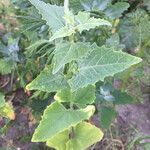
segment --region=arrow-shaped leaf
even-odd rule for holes
[[[119,51],[115,51],[110,48],[108,48],[104,46],[100,47],[96,46],[93,46],[93,51],[90,51],[89,55],[79,62],[79,72],[75,75],[69,81],[69,83],[73,91],[78,90],[76,89],[82,88],[90,84],[93,84],[100,80],[102,80],[103,81],[105,77],[109,76],[113,76],[114,74],[122,71],[137,63],[141,62],[141,59],[123,52]]]
[[[54,136],[59,133],[65,130],[71,128],[69,127],[74,126],[82,121],[82,120],[89,119],[93,114],[95,110],[94,106],[88,106],[84,109],[76,110],[67,109],[61,104],[57,102],[55,102],[48,106],[44,112],[42,119],[40,123],[33,136],[32,140],[33,142],[37,142],[46,141]]]
[[[93,144],[101,140],[103,136],[103,134],[101,130],[93,125],[90,124],[85,122],[81,122],[73,128],[73,137],[69,139],[69,136],[71,131],[67,130],[58,134],[54,137],[50,139],[47,141],[47,145],[50,147],[56,148],[58,150],[83,150],[87,148]]]
[[[63,22],[65,22],[63,18],[64,14],[64,8],[60,6],[52,5],[46,3],[40,0],[28,0],[30,1],[32,5],[34,5],[39,12],[42,16],[43,20],[45,20],[47,24],[52,30],[54,32],[63,27],[65,23]]]

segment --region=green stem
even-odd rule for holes
[[[70,129],[70,131],[69,138],[72,139],[75,137],[74,127],[72,126]],[[73,109],[73,104],[74,103],[70,102],[70,107],[73,111],[74,107]]]
[[[66,14],[69,10],[69,0],[64,0],[64,10]]]

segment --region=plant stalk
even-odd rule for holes
[[[66,14],[69,10],[69,0],[64,0],[64,10]]]

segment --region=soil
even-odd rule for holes
[[[7,99],[12,102],[13,106],[15,110],[15,114],[16,116],[14,121],[8,121],[7,119],[1,118],[0,119],[0,127],[5,129],[6,131],[6,135],[2,134],[0,137],[0,147],[4,147],[5,149],[20,150],[46,150],[51,148],[47,148],[44,144],[38,143],[31,143],[31,138],[36,126],[37,126],[37,122],[35,117],[32,112],[32,109],[27,105],[28,99],[28,94],[24,92],[25,91],[21,88],[20,88],[16,90],[15,91],[16,87],[11,87],[10,84],[11,81],[10,76],[1,76],[0,79],[0,85],[3,91],[3,92],[8,94]],[[99,143],[90,149],[97,150],[126,150],[128,146],[128,142],[133,139],[137,136],[142,135],[147,136],[145,135],[150,135],[150,100],[150,96],[148,91],[145,93],[143,93],[143,98],[145,99],[143,103],[139,104],[120,106],[116,107],[119,114],[117,118],[112,126],[112,137],[110,139],[106,132],[106,135],[104,139]],[[135,150],[143,150],[143,148],[137,147],[136,146]],[[97,115],[94,119],[97,123],[98,125],[98,120]],[[14,85],[16,85],[18,80],[14,80]],[[113,146],[110,144],[113,143]],[[6,126],[3,125],[6,124]],[[117,134],[115,133],[118,132]]]

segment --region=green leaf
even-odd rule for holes
[[[5,95],[0,92],[0,108],[4,106],[5,104]]]
[[[69,81],[70,86],[73,91],[77,90],[77,89],[85,87],[90,84],[93,84],[100,80],[103,81],[105,77],[112,76],[116,73],[120,72],[128,68],[133,65],[138,63],[141,62],[141,59],[128,54],[120,51],[114,51],[110,48],[106,48],[105,46],[100,47],[96,46],[92,46],[93,50],[91,51],[90,51],[89,55],[79,62],[78,67],[79,65],[78,72],[78,73],[73,76]]]
[[[72,98],[73,92],[72,94],[70,89],[65,89],[63,90],[58,91],[54,97],[55,100],[59,102],[72,102],[73,101]]]
[[[58,90],[67,88],[68,86],[68,84],[63,75],[58,73],[54,75],[52,73],[52,68],[50,67],[44,67],[46,68],[42,71],[41,71],[40,75],[38,75],[36,79],[35,79],[30,83],[28,84],[26,88],[29,90],[38,90],[46,92],[54,92]]]
[[[98,7],[99,10],[103,11],[107,8],[108,4],[112,1],[110,0],[97,0],[98,2],[98,6],[97,5],[97,3],[95,7],[97,7]]]
[[[82,120],[89,119],[93,114],[95,110],[94,106],[89,106],[84,109],[76,110],[67,109],[61,104],[56,101],[49,106],[48,106],[44,112],[42,119],[33,136],[32,141],[35,142],[46,141],[54,136],[59,133],[71,127],[72,126],[74,126],[82,121]]]
[[[57,134],[57,135],[48,140],[46,143],[47,146],[54,148],[57,150],[66,150],[66,144],[69,140],[69,130],[66,130],[62,132]]]
[[[13,68],[13,63],[11,61],[3,60],[5,59],[0,59],[0,72],[2,75],[11,73],[11,72]]]
[[[71,0],[70,3],[71,10],[72,8],[75,13],[76,13],[82,10],[83,10],[83,8],[81,4],[81,1],[77,0]]]
[[[78,104],[84,105],[88,104],[92,104],[94,101],[96,97],[95,96],[95,86],[91,85],[88,86],[84,88],[82,88],[72,93],[71,90],[72,89],[67,89],[59,91],[57,93],[55,96],[55,100],[56,100],[60,102],[72,102]]]
[[[113,0],[91,0],[93,1],[89,0],[82,0],[79,2],[77,3],[81,3],[81,4],[84,9],[84,10],[89,11],[100,11],[98,10],[104,11],[107,7],[112,1]]]
[[[126,14],[126,16],[121,20],[119,29],[119,33],[121,36],[121,42],[126,45],[126,49],[130,50],[138,48],[136,49],[138,49],[146,46],[147,44],[150,45],[148,41],[149,41],[150,37],[150,21],[149,16],[146,11],[145,11],[141,9],[138,9],[134,12]]]
[[[69,10],[65,12],[65,14],[64,18],[66,22],[66,25],[70,28],[71,28],[76,25],[74,13],[73,15],[72,11],[69,11]]]
[[[81,122],[73,128],[73,133],[71,133],[75,136],[69,139],[69,135],[71,134],[69,130],[67,130],[63,132],[58,134],[54,137],[47,141],[47,145],[50,147],[56,148],[58,150],[83,150],[87,148],[93,144],[99,141],[103,138],[103,134],[101,130],[93,125],[90,124],[85,122]]]
[[[84,10],[89,11],[101,11],[108,17],[113,19],[121,17],[123,12],[128,9],[130,5],[128,3],[124,2],[116,2],[116,3],[112,5],[111,2],[112,4],[112,0],[92,0],[94,1],[87,0],[83,0],[81,3],[82,7],[83,5]]]
[[[128,3],[124,2],[118,2],[113,5],[111,5],[108,7],[107,8],[104,12],[106,15],[107,16],[113,19],[121,17],[123,12],[128,9],[130,5]]]
[[[38,0],[28,0],[30,1],[32,5],[34,5],[39,12],[42,16],[43,20],[45,20],[47,24],[52,30],[54,32],[63,27],[65,23],[63,22],[65,22],[63,18],[64,14],[64,8],[60,6],[53,5],[47,4],[45,2]]]
[[[15,118],[15,115],[12,105],[8,103],[4,103],[6,104],[4,106],[0,108],[0,116],[8,118],[12,120],[16,119]]]
[[[66,150],[83,150],[87,148],[93,144],[94,144],[99,141],[103,138],[103,134],[101,130],[98,128],[90,124],[83,122],[79,124],[78,124],[75,129],[74,134],[75,132],[75,138],[74,138],[67,142],[66,146]]]
[[[50,41],[52,41],[56,39],[65,37],[70,36],[76,32],[72,29],[68,29],[68,27],[64,26],[66,27],[63,27],[54,33],[52,37],[51,36]]]
[[[110,126],[112,122],[116,117],[117,113],[113,108],[109,107],[102,107],[100,111],[101,121],[100,123],[101,125],[104,129],[108,129]]]
[[[87,31],[96,27],[104,25],[108,26],[112,26],[111,23],[103,19],[99,19],[92,17],[90,17],[90,14],[86,12],[79,12],[78,15],[75,16],[76,20],[78,23],[77,27],[76,27],[77,29],[80,33],[85,30],[87,30]]]
[[[66,64],[71,62],[71,61],[79,59],[86,55],[89,50],[88,44],[87,43],[83,43],[80,42],[76,43],[64,43],[57,45],[54,53],[55,55],[54,54],[53,65],[54,63],[53,72],[54,74],[60,70],[58,69],[61,69]]]
[[[132,97],[126,93],[124,92],[119,91],[115,91],[111,94],[114,96],[115,100],[114,99],[114,104],[129,104],[134,103],[134,101],[133,97]]]
[[[70,12],[67,13],[69,14],[64,17],[67,23],[73,27],[69,28],[66,26],[65,26],[61,28],[57,31],[54,34],[50,39],[50,41],[52,41],[58,38],[62,38],[65,37],[70,36],[75,33],[76,30],[80,32],[80,33],[84,30],[89,30],[102,25],[111,26],[111,23],[103,19],[97,19],[93,17],[91,18],[89,13],[85,12],[79,12],[78,15],[75,16]],[[75,17],[75,21],[74,19]]]

